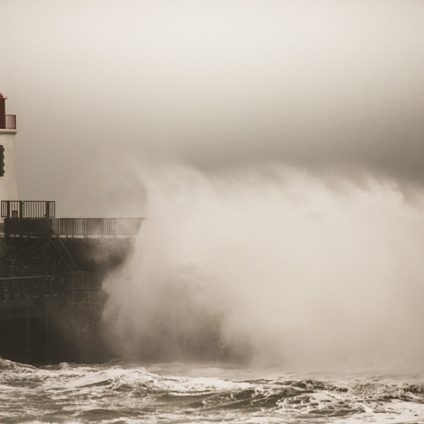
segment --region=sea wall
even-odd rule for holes
[[[103,344],[101,317],[106,296],[102,289],[102,281],[107,274],[123,264],[132,246],[131,239],[63,239],[57,240],[37,238],[1,238],[0,243],[0,356],[15,361],[36,364],[67,362],[98,362],[107,359],[111,354]]]

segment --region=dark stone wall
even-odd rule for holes
[[[28,363],[38,365],[65,362],[101,362],[106,360],[110,357],[110,353],[103,342],[101,326],[101,305],[72,303],[64,304],[59,304],[51,302],[44,302],[37,314],[32,308],[24,309],[18,315],[13,313],[6,319],[0,319],[0,347],[1,357],[19,362]]]
[[[97,272],[101,270],[107,271],[115,269],[124,263],[133,246],[133,241],[130,239],[97,238],[99,239],[70,239],[61,239],[78,264],[81,270]]]
[[[52,243],[58,243],[55,239],[51,240],[46,238],[0,238],[0,277],[39,275],[47,275],[70,271],[82,271],[107,272],[122,265],[132,248],[132,241],[128,239],[59,239],[72,256],[77,265],[77,269],[68,269],[67,265],[58,254]]]
[[[45,290],[41,293],[22,294],[11,299],[5,296],[0,302],[0,356],[11,360],[35,364],[41,364],[65,362],[102,362],[112,355],[106,348],[102,338],[101,318],[105,297],[100,284],[96,283],[95,288],[70,290]],[[68,272],[95,272],[99,283],[105,275],[123,265],[132,247],[132,241],[128,239],[59,239],[71,257],[76,269],[70,269],[69,261],[63,260],[54,240],[35,238],[0,239],[0,278],[7,278],[15,285],[13,277],[42,276],[52,275],[60,277]],[[51,280],[44,285],[54,284]]]
[[[28,238],[16,239],[6,239],[4,238],[0,240],[1,249],[0,252],[0,276],[5,277],[14,276],[47,275],[63,272],[66,270],[59,257],[54,251],[52,246],[47,239],[32,239]]]

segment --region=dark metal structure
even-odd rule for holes
[[[6,218],[4,225],[4,232],[6,237],[30,237],[53,238],[127,238],[136,236],[140,230],[143,220],[142,218],[44,218]]]
[[[1,218],[55,218],[55,201],[31,201],[9,200],[1,200]]]
[[[65,301],[74,300],[90,302],[93,298],[92,294],[99,290],[101,281],[96,273],[90,272],[69,272],[61,274],[12,277],[0,277],[0,310],[5,310],[10,309],[11,305],[15,306],[28,306],[28,300],[39,300],[49,298],[60,298]]]
[[[11,303],[15,306],[27,306],[29,300],[39,300],[49,298],[60,298],[64,300],[92,301],[93,297],[93,293],[99,290],[101,281],[95,272],[69,272],[61,274],[49,275],[39,275],[20,277],[0,277],[0,310],[10,309]]]
[[[102,289],[102,282],[105,276],[123,263],[132,245],[132,239],[140,232],[144,218],[56,218],[56,205],[54,201],[3,200],[0,207],[3,220],[3,234],[0,233],[0,326],[0,356],[14,360],[32,363],[47,363],[67,361],[100,361],[108,358],[108,351],[102,340],[101,315],[106,296]]]

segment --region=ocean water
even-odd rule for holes
[[[253,423],[424,423],[424,380],[413,376],[349,375],[323,375],[315,374],[303,375],[287,374],[274,369],[242,368],[225,364],[184,364],[180,363],[154,364],[111,363],[98,365],[78,365],[64,363],[56,366],[34,367],[0,359],[0,423]]]

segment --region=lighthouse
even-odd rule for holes
[[[15,136],[17,132],[16,127],[16,115],[6,114],[6,96],[0,92],[0,200],[15,200],[18,198],[15,165]]]

